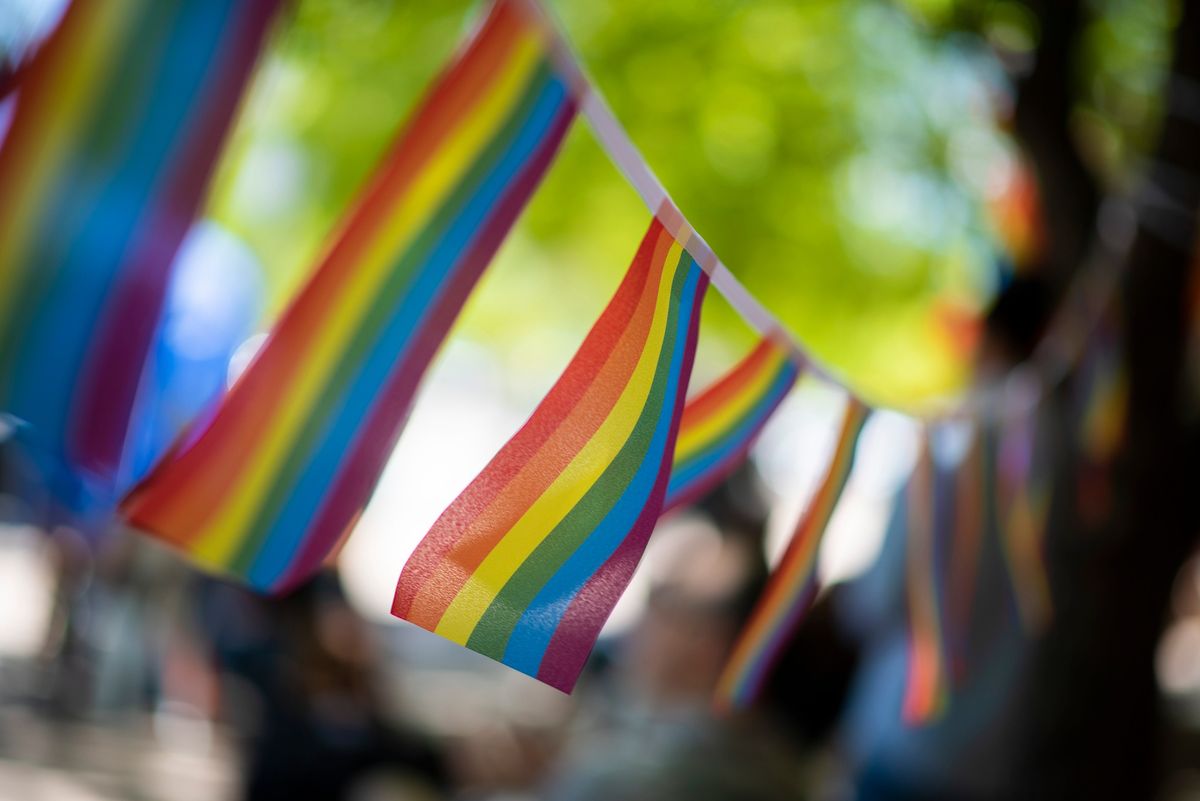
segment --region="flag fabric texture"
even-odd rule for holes
[[[683,414],[664,509],[668,510],[693,502],[714,488],[744,460],[766,423],[795,383],[800,371],[789,348],[770,337],[763,337],[755,348],[727,373],[686,404]]]
[[[13,418],[60,505],[81,510],[93,503],[115,504],[115,482],[141,373],[160,314],[173,259],[198,210],[221,145],[278,5],[275,0],[148,0],[135,1],[74,0],[46,43],[20,75],[11,123],[0,147],[0,410]]]
[[[801,517],[780,563],[773,571],[767,586],[732,651],[718,684],[714,703],[720,709],[748,707],[759,696],[775,662],[814,600],[818,588],[817,559],[820,544],[850,475],[858,440],[870,410],[858,398],[848,397],[837,441],[825,476]]]
[[[526,423],[441,516],[405,565],[395,593],[392,613],[567,692],[572,689],[603,624],[630,579],[663,506],[696,343],[701,303],[709,275],[688,249],[689,240],[654,219],[619,288],[566,369]]]
[[[498,1],[474,37],[431,88],[342,225],[310,279],[273,328],[265,344],[219,407],[190,433],[123,502],[129,523],[184,551],[197,562],[273,592],[287,588],[315,571],[360,515],[401,430],[419,382],[468,295],[551,162],[576,112],[572,89],[551,65],[552,32],[520,3]]]

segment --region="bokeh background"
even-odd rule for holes
[[[31,799],[235,799],[255,759],[301,759],[306,744],[275,738],[285,756],[252,750],[272,719],[271,672],[252,660],[305,655],[328,669],[300,683],[348,706],[348,730],[365,704],[394,726],[420,732],[391,743],[418,779],[368,784],[359,797],[574,798],[550,777],[569,773],[579,730],[603,729],[605,701],[567,698],[389,617],[387,610],[399,568],[426,528],[517,427],[549,387],[620,280],[649,214],[580,123],[469,303],[427,379],[400,445],[340,563],[340,580],[281,608],[203,578],[152,544],[125,535],[98,561],[70,531],[7,525],[0,541],[0,797]],[[815,0],[809,2],[546,0],[597,84],[677,204],[732,270],[834,374],[886,410],[871,422],[847,497],[834,522],[821,570],[831,584],[860,574],[876,560],[894,494],[915,457],[912,417],[945,409],[967,388],[982,315],[1042,234],[1032,179],[1011,134],[1015,77],[1027,69],[1042,33],[1025,4],[1000,0]],[[173,331],[183,352],[226,361],[233,377],[299,285],[405,116],[477,18],[481,5],[463,0],[296,0],[285,12],[247,97],[171,295],[183,322]],[[694,670],[718,658],[721,614],[706,606],[662,606],[662,586],[692,600],[720,596],[726,553],[716,529],[741,515],[764,527],[767,559],[775,559],[829,452],[840,402],[838,392],[811,382],[787,402],[756,450],[755,466],[718,515],[668,520],[607,633],[611,642],[696,624]],[[1088,21],[1067,77],[1079,99],[1069,114],[1086,165],[1113,191],[1127,185],[1158,133],[1171,34],[1181,15],[1180,0],[1090,0]],[[0,58],[13,67],[31,54],[61,11],[62,0],[0,0]],[[753,333],[715,293],[709,293],[696,384],[719,374],[751,344]],[[1181,711],[1200,700],[1200,640],[1193,626],[1173,633],[1162,674]],[[785,772],[812,797],[841,798],[837,760],[826,747],[795,749],[789,740]],[[225,325],[239,347],[204,351],[214,327]],[[1197,596],[1190,572],[1180,593]],[[680,567],[689,552],[703,567]]]

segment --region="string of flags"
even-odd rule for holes
[[[546,172],[575,117],[582,117],[651,213],[648,228],[618,289],[562,374],[526,422],[435,522],[398,578],[391,613],[569,693],[613,607],[627,586],[660,514],[697,499],[734,470],[802,373],[838,383],[728,271],[662,188],[536,0],[498,0],[418,105],[257,355],[223,399],[193,424],[145,477],[126,492],[113,482],[170,261],[198,208],[208,175],[278,4],[269,0],[160,0],[122,5],[76,0],[19,87],[13,124],[0,150],[0,306],[8,311],[0,328],[0,409],[23,424],[38,448],[120,496],[119,513],[131,527],[166,542],[202,566],[275,593],[297,585],[332,557],[357,522],[405,422],[422,377],[476,283]],[[953,670],[956,624],[946,598],[969,592],[980,536],[1002,514],[1023,618],[1041,622],[1049,613],[1038,548],[1047,497],[1032,454],[1033,425],[1025,418],[1001,436],[981,433],[959,473],[940,470],[926,445],[908,493],[914,577],[912,672],[907,714],[918,720],[936,713]],[[872,408],[849,390],[834,455],[721,679],[718,703],[729,708],[754,702],[783,647],[817,594],[816,554],[853,466],[857,441]],[[755,348],[718,380],[687,398],[703,299],[711,285],[762,335]],[[206,37],[204,48],[172,46],[184,33]]]
[[[767,587],[740,635],[719,681],[716,701],[718,708],[731,708],[749,705],[761,694],[767,676],[817,593],[817,558],[821,541],[850,475],[859,438],[870,411],[864,403],[850,395],[847,399],[839,434],[827,471],[815,494],[799,520],[780,563],[773,572]]]
[[[263,590],[282,590],[312,574],[350,528],[365,505],[400,432],[420,380],[470,292],[551,161],[576,111],[569,88],[549,67],[546,29],[532,24],[516,5],[502,2],[426,96],[342,224],[329,249],[222,404],[128,495],[121,508],[130,524],[180,548],[200,563],[236,576]]]

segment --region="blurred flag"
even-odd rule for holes
[[[21,73],[11,119],[0,153],[0,409],[19,422],[21,434],[61,505],[84,511],[98,499],[111,505],[131,410],[168,281],[169,268],[201,202],[211,170],[278,3],[274,0],[75,0],[46,44]]]
[[[769,337],[763,337],[753,350],[727,373],[687,403],[683,412],[664,509],[668,510],[694,501],[712,489],[731,473],[743,461],[767,421],[795,383],[799,370],[790,349]]]
[[[816,568],[820,543],[850,474],[859,436],[869,414],[869,407],[851,395],[847,402],[837,441],[827,472],[797,525],[781,561],[774,571],[748,622],[739,636],[719,681],[715,703],[720,708],[746,707],[757,698],[775,662],[812,603],[818,590]]]
[[[126,488],[144,476],[186,428],[214,406],[227,389],[231,358],[240,346],[251,336],[264,304],[264,288],[259,260],[238,238],[212,221],[202,221],[192,228],[180,250],[167,293],[159,329],[155,336],[134,409],[118,484]]]
[[[1050,497],[1050,468],[1044,454],[1038,451],[1037,406],[1000,421],[1000,443],[996,470],[998,526],[1018,613],[1026,632],[1037,633],[1045,629],[1053,613],[1044,548]],[[1043,444],[1049,439],[1043,436],[1041,440]]]
[[[418,383],[468,295],[551,162],[576,111],[570,87],[551,67],[551,33],[519,4],[499,1],[471,42],[432,87],[354,207],[307,284],[289,306],[260,351],[209,420],[199,426],[129,495],[122,506],[131,524],[179,548],[203,565],[238,576],[260,589],[281,590],[316,570],[361,513],[400,433]]]
[[[709,278],[686,246],[656,218],[652,223],[619,289],[562,375],[528,421],[435,523],[406,565],[398,583],[392,613],[566,691],[572,689],[603,624],[631,577],[662,508],[694,354],[700,306]]]

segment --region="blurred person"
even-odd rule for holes
[[[1016,280],[992,310],[976,366],[982,385],[1031,355],[1052,310],[1069,292],[1074,276],[1102,264],[1115,271],[1116,339],[1127,388],[1116,445],[1100,464],[1087,451],[1081,402],[1091,392],[1085,370],[1062,349],[1049,348],[1062,373],[1048,375],[1038,414],[1037,460],[1050,477],[1044,552],[1054,615],[1041,633],[1022,632],[995,535],[984,537],[972,599],[951,611],[966,621],[947,703],[940,714],[916,723],[903,720],[900,707],[908,672],[904,503],[899,503],[877,564],[865,576],[828,596],[836,616],[858,645],[860,662],[838,733],[850,768],[846,796],[865,801],[909,801],[1033,799],[1152,799],[1162,790],[1165,736],[1162,699],[1154,678],[1154,656],[1169,605],[1173,578],[1195,546],[1200,523],[1193,487],[1200,450],[1194,400],[1186,396],[1188,290],[1200,277],[1193,273],[1200,195],[1200,3],[1180,4],[1158,144],[1148,154],[1132,204],[1105,206],[1103,189],[1079,143],[1071,58],[1094,9],[1079,0],[1022,3],[1040,26],[1040,39],[1018,82],[1015,131],[1037,170],[1046,213],[1047,246],[1031,269],[1035,281]],[[1091,324],[1082,334],[1095,345],[1096,327]]]
[[[382,714],[386,704],[374,682],[378,656],[366,624],[348,604],[336,573],[327,570],[281,598],[265,598],[225,583],[210,582],[202,592],[201,615],[223,674],[227,706],[235,726],[246,736],[243,798],[247,801],[317,801],[446,797],[448,777],[441,749],[424,735],[399,727]]]
[[[625,639],[612,650],[608,692],[584,691],[582,707],[563,759],[540,796],[550,801],[702,801],[724,799],[743,801],[783,801],[800,798],[801,774],[793,748],[763,721],[751,718],[717,719],[711,712],[713,691],[737,633],[761,585],[760,558],[740,538],[719,536],[709,527],[693,523],[676,533],[680,540],[663,576],[655,577],[643,615]]]

